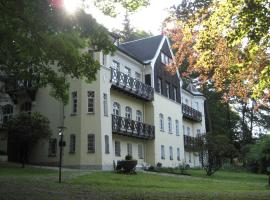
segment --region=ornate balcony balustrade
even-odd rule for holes
[[[199,149],[200,143],[202,142],[201,137],[195,137],[184,135],[184,145],[185,151],[190,152],[197,152]]]
[[[111,76],[112,88],[120,89],[120,90],[138,98],[143,99],[147,101],[152,101],[154,98],[154,89],[150,86],[143,83],[131,77],[124,73],[123,73],[116,69],[112,68],[111,69]]]
[[[202,120],[202,116],[201,112],[200,112],[189,106],[185,104],[182,104],[182,109],[183,117],[184,117],[191,120],[199,122]]]
[[[132,120],[115,115],[112,115],[112,131],[113,133],[125,136],[134,137],[144,139],[154,139],[155,137],[155,127],[144,123]]]

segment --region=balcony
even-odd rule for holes
[[[184,136],[184,147],[185,151],[190,152],[195,152],[199,151],[199,146],[201,145],[199,145],[201,142],[202,141],[200,137],[193,137],[185,135]]]
[[[150,86],[143,83],[123,73],[118,70],[117,69],[111,68],[111,76],[112,88],[113,88],[138,98],[148,101],[152,101],[154,98],[154,89]]]
[[[133,137],[143,139],[154,139],[155,137],[155,127],[151,125],[145,124],[141,122],[136,121],[121,117],[116,115],[112,115],[112,131],[113,133],[125,136]]]
[[[18,96],[28,95],[31,100],[34,101],[35,99],[35,95],[37,90],[36,88],[32,86],[32,82],[30,81],[20,81],[12,79],[8,80],[7,80],[5,84],[5,92],[9,94],[9,95],[12,99],[15,104],[17,103],[17,100]]]
[[[201,112],[200,112],[189,106],[185,104],[182,104],[182,109],[183,117],[185,117],[185,118],[193,121],[200,122],[202,121],[202,116]]]

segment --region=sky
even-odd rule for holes
[[[142,30],[149,32],[149,31],[155,35],[160,34],[161,32],[161,25],[163,21],[166,17],[167,16],[167,12],[166,10],[170,7],[175,4],[178,5],[181,0],[150,0],[150,5],[146,7],[143,7],[138,10],[133,14],[130,16],[131,26],[137,29]],[[93,8],[89,8],[88,12],[92,14],[92,16],[96,18],[97,21],[106,27],[110,30],[115,29],[122,29],[122,25],[124,18],[124,14],[126,13],[122,10],[120,10],[120,12],[116,18],[105,16],[99,11],[96,9],[92,7]]]

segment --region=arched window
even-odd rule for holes
[[[164,119],[163,114],[160,113],[159,116],[160,126],[160,130],[163,131],[164,131]]]
[[[4,106],[3,105],[2,110],[3,122],[6,122],[7,121],[12,117],[13,113],[13,106],[10,104],[8,104]]]
[[[142,119],[142,112],[139,110],[137,110],[136,113],[136,121],[140,122],[144,121]]]
[[[113,114],[119,116],[121,115],[121,108],[119,103],[118,102],[114,102],[113,105]]]
[[[177,120],[175,120],[176,131],[176,135],[179,136],[179,121]]]
[[[22,112],[32,113],[31,112],[32,105],[31,102],[25,102],[21,105],[20,110]]]
[[[126,106],[125,111],[125,117],[128,119],[132,119],[132,108],[131,108],[128,106]]]
[[[171,133],[172,133],[172,122],[171,117],[168,117],[168,132]]]

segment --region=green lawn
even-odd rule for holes
[[[252,174],[244,172],[234,172],[220,171],[211,177],[206,177],[203,170],[189,170],[190,176],[170,176],[158,174],[140,173],[136,175],[130,175],[116,174],[112,172],[82,172],[76,171],[63,173],[64,179],[62,184],[57,183],[58,177],[57,171],[48,170],[33,168],[29,168],[23,169],[16,165],[12,164],[0,164],[0,200],[5,199],[100,199],[136,199],[140,200],[147,199],[254,199],[258,200],[263,199],[270,199],[270,187],[267,186],[267,176]]]

